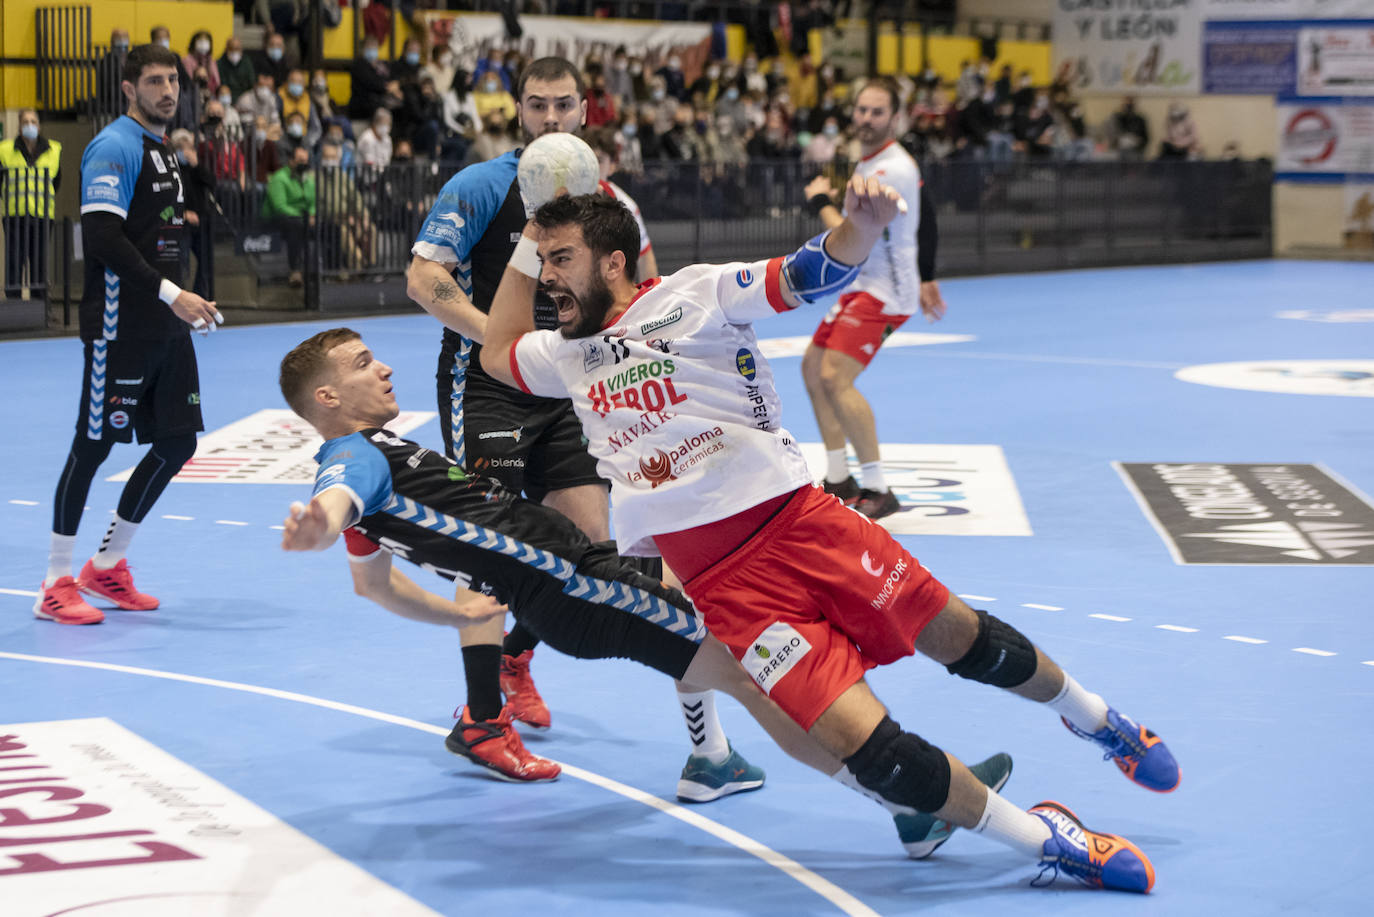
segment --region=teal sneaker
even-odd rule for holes
[[[730,756],[723,763],[715,764],[704,756],[690,755],[684,767],[677,788],[677,798],[682,802],[701,803],[712,801],[726,795],[758,789],[765,783],[765,774],[762,768],[752,765],[730,746]]]
[[[923,859],[929,856],[950,837],[956,826],[929,814],[918,813],[914,815],[894,814],[894,821],[898,830],[900,841],[911,859]],[[1013,764],[1011,757],[1005,753],[998,753],[981,762],[971,765],[969,769],[981,782],[995,792],[999,791],[1007,782],[1012,772]]]

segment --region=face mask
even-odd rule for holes
[[[299,97],[303,94],[304,90],[303,84],[293,82],[288,84],[288,93],[293,97]]]
[[[308,168],[308,164],[304,164],[294,163],[293,166],[293,171],[298,175],[303,174]]]
[[[719,78],[720,74],[720,70],[717,68],[709,68],[707,71],[707,78],[713,81]]]
[[[666,91],[663,89],[655,89],[652,93],[652,98],[656,101],[662,101],[666,96]]]
[[[451,63],[451,56],[446,54],[440,56],[437,60],[437,66],[442,69],[447,69]]]
[[[370,62],[376,62],[379,54],[378,49],[373,47],[368,47],[363,49],[363,55],[364,59]]]
[[[267,132],[261,129],[255,129],[253,135],[256,142],[261,143],[266,140]]]
[[[642,65],[638,64],[633,64],[635,65],[631,65],[629,69],[631,74],[637,76],[642,73]]]
[[[213,130],[221,124],[222,120],[219,116],[215,116],[211,115],[206,118],[204,123],[205,127]]]
[[[623,134],[627,137],[635,137],[637,133],[637,125],[634,123],[627,123],[622,129]]]
[[[232,95],[227,93],[226,94],[222,94],[218,97],[221,104],[227,107],[232,104]]]
[[[323,92],[327,91],[328,87],[327,81],[323,80],[316,80],[311,84],[315,92]]]
[[[121,40],[113,43],[113,50],[119,53],[127,52],[129,48],[129,42],[126,40]]]
[[[226,54],[226,58],[229,63],[236,66],[239,64],[243,56],[241,51],[231,51]]]
[[[268,47],[266,54],[271,61],[276,62],[281,60],[284,52],[282,48],[274,47]]]
[[[838,133],[838,126],[834,124],[827,124],[824,128],[825,135],[835,137]]]
[[[420,60],[420,55],[416,52],[409,52],[405,54],[405,60],[409,65],[414,66],[418,65]]]
[[[164,48],[170,48],[170,38],[162,38],[155,43]]]
[[[500,91],[500,83],[495,81],[489,81],[484,86],[484,91],[488,93],[494,93]]]
[[[330,158],[332,159],[322,159],[320,164],[322,168],[336,168],[340,166],[342,160]]]
[[[298,124],[292,124],[287,127],[287,133],[294,138],[299,138],[303,136],[304,130],[302,126]]]
[[[1032,82],[1030,78],[1022,78],[1019,83],[1020,86],[1024,88],[1030,86]]]
[[[738,99],[739,95],[739,90],[735,87],[732,86],[727,89],[725,93],[727,100],[734,101]]]
[[[195,49],[199,54],[204,55],[208,54],[211,49],[211,43],[207,40],[202,39],[196,42]]]
[[[256,94],[259,99],[265,102],[270,100],[272,97],[272,91],[270,87],[264,86],[259,86],[256,90]]]
[[[39,133],[39,129],[37,125],[27,124],[21,127],[21,135],[26,139],[31,141],[37,139]]]
[[[786,105],[790,102],[790,97],[788,93],[779,93],[776,98],[777,103],[782,105]]]
[[[391,129],[389,125],[382,125],[374,128],[374,130],[378,137],[385,138],[389,135]]]
[[[619,70],[624,70],[627,68],[628,62],[622,59],[614,61],[613,65],[614,69]]]
[[[672,70],[676,70],[680,69],[680,60],[676,58],[670,58],[667,63],[668,68]]]

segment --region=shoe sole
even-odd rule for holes
[[[59,624],[76,626],[101,624],[105,619],[103,614],[98,618],[90,620],[64,620],[56,616],[48,614],[36,607],[33,612],[36,619],[52,621]]]
[[[756,781],[744,781],[727,783],[717,788],[706,787],[692,781],[680,780],[677,789],[677,797],[679,801],[690,803],[703,803],[713,801],[724,796],[759,789],[764,785],[765,780],[761,779]]]
[[[951,838],[957,827],[951,827],[950,832],[944,837],[934,842],[917,842],[902,845],[907,849],[909,858],[918,860],[927,858]],[[999,792],[1007,784],[1014,768],[1009,766],[1005,774],[993,784],[988,786],[989,790],[993,792]],[[925,849],[928,843],[930,848]]]
[[[561,776],[561,772],[550,777],[530,778],[520,777],[508,774],[486,761],[470,754],[461,745],[456,749],[445,740],[445,747],[452,754],[477,765],[489,775],[504,782],[519,783],[518,784],[551,782]]]
[[[120,610],[135,611],[148,611],[155,610],[160,607],[160,603],[146,608],[135,606],[107,594],[85,583],[78,581],[77,586],[82,593],[100,598],[113,604]]]

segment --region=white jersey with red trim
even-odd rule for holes
[[[780,404],[770,367],[761,352],[750,322],[786,310],[780,287],[781,257],[764,262],[690,266],[670,276],[646,282],[624,313],[595,335],[570,341],[554,330],[526,333],[511,351],[511,371],[524,391],[554,397],[571,397],[601,475],[611,481],[615,533],[622,554],[657,555],[650,536],[682,530],[721,519],[812,482],[808,467],[794,438],[780,425]]]
[[[606,194],[618,200],[625,205],[634,217],[640,232],[641,245],[639,253],[642,257],[651,247],[651,241],[639,207],[632,197],[619,186],[613,182],[602,180],[599,184],[600,189]]]
[[[848,291],[865,291],[883,303],[883,311],[888,314],[911,315],[919,310],[919,274],[917,264],[917,231],[919,226],[921,177],[917,163],[894,139],[871,155],[860,160],[854,171],[857,176],[877,178],[896,189],[907,203],[907,213],[899,214],[889,223]]]

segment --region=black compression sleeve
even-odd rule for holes
[[[121,278],[155,290],[161,285],[162,275],[146,262],[124,231],[124,220],[114,213],[102,211],[94,211],[81,215],[82,236],[85,252]]]
[[[934,207],[923,182],[920,193],[920,216],[917,234],[918,253],[917,258],[919,276],[922,283],[934,280],[935,261],[938,238],[938,233]]]

